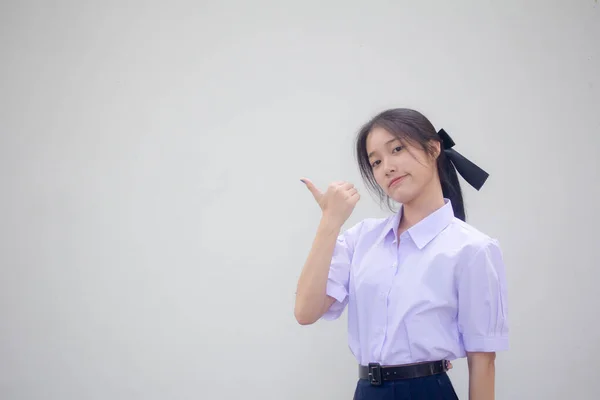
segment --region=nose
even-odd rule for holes
[[[383,164],[383,168],[387,176],[388,175],[392,173],[395,172],[395,167],[386,159],[385,158],[382,162]]]

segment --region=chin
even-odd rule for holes
[[[398,203],[404,204],[404,203],[408,202],[411,197],[405,193],[402,193],[402,191],[398,190],[394,191],[391,192],[393,193],[388,193],[388,197],[389,197],[393,200]]]
[[[398,187],[388,192],[388,197],[389,197],[396,202],[402,204],[406,204],[413,200],[415,196],[415,194],[411,191],[407,190],[407,188]]]

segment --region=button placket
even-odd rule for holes
[[[383,307],[381,308],[386,311],[383,316],[385,319],[381,321],[381,325],[376,329],[377,335],[380,342],[379,351],[380,357],[386,340],[386,336],[388,320],[388,305],[390,293],[392,289],[394,279],[398,271],[399,261],[399,250],[397,245],[394,245],[392,252],[392,259],[387,262],[392,261],[390,269],[385,270],[389,278],[386,280],[379,293],[380,300]],[[393,244],[398,243],[394,239]]]

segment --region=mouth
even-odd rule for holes
[[[390,188],[395,185],[403,181],[404,179],[407,175],[405,175],[395,178],[391,181],[390,182],[388,186]]]

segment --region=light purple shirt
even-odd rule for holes
[[[500,351],[508,349],[508,331],[505,268],[498,242],[455,217],[450,201],[446,198],[445,205],[400,235],[399,243],[395,240],[402,211],[386,219],[365,219],[342,233],[338,238],[331,263],[326,293],[337,300],[322,318],[329,320],[337,319],[348,307],[348,345],[358,362],[363,365],[373,362],[390,365],[466,357],[466,351]]]

